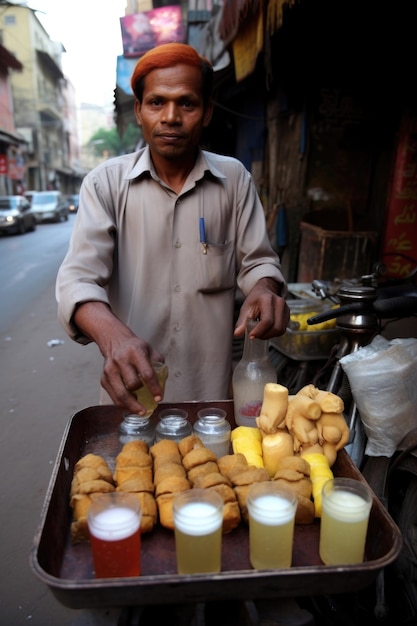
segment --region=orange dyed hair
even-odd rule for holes
[[[193,66],[199,68],[202,74],[202,91],[204,102],[207,103],[211,95],[213,83],[213,68],[210,62],[206,58],[202,56],[190,45],[181,43],[167,43],[155,47],[147,52],[138,60],[131,77],[131,88],[137,100],[142,101],[144,85],[144,79],[152,70],[172,67],[178,64],[183,64]]]

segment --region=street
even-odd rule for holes
[[[98,404],[98,394],[101,358],[95,345],[81,346],[69,340],[57,320],[54,287],[56,272],[65,254],[74,218],[70,217],[68,223],[39,225],[34,233],[0,238],[0,281],[1,288],[0,337],[2,372],[0,383],[1,437],[0,469],[2,480],[0,502],[2,522],[2,540],[0,546],[0,560],[3,571],[0,584],[0,623],[5,626],[18,626],[29,623],[34,626],[87,624],[83,611],[75,611],[62,606],[54,597],[47,586],[35,576],[30,567],[29,558],[52,470],[66,424],[73,414],[86,407]]]

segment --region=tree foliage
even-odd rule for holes
[[[116,128],[109,129],[101,128],[96,131],[89,140],[88,144],[96,156],[101,156],[105,154],[110,157],[133,152],[142,136],[140,128],[131,123],[130,123],[122,137],[121,138]]]

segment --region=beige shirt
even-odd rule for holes
[[[271,246],[266,232],[264,212],[251,176],[241,163],[235,159],[202,151],[179,196],[156,176],[147,147],[138,152],[108,160],[85,176],[80,192],[80,201],[68,252],[58,273],[56,289],[59,318],[70,337],[81,343],[90,342],[71,322],[77,304],[89,301],[101,301],[109,304],[116,315],[139,336],[147,341],[164,355],[170,371],[163,400],[172,402],[221,400],[229,397],[232,359],[233,319],[236,283],[245,295],[262,277],[271,277],[284,284],[279,261]],[[206,255],[200,240],[200,217],[204,218],[207,244]]]

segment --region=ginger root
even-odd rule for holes
[[[293,456],[293,440],[291,435],[285,430],[281,430],[275,433],[265,435],[262,440],[262,453],[264,465],[271,477],[276,473],[281,459],[289,456]]]
[[[287,388],[276,383],[267,383],[264,388],[263,401],[260,412],[260,416],[255,419],[258,427],[263,433],[268,434],[274,433],[281,428],[285,428],[289,393]]]
[[[342,449],[349,441],[350,433],[349,428],[342,413],[329,413],[323,412],[316,423],[319,438],[319,442],[322,446],[326,443],[334,445],[336,451]]]
[[[319,438],[317,428],[315,423],[321,415],[320,405],[315,401],[302,394],[298,393],[289,397],[288,407],[286,417],[286,425],[289,432],[292,435],[294,443],[294,451],[298,452],[303,445],[312,445],[318,443]]]
[[[344,409],[344,402],[339,396],[331,392],[316,388],[312,383],[302,388],[298,393],[302,395],[305,395],[319,403],[322,412],[333,413],[342,413]]]

